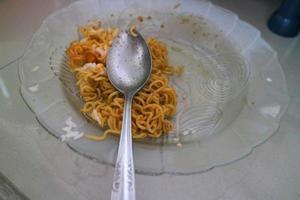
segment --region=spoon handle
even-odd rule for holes
[[[131,121],[131,107],[133,95],[125,95],[125,101],[123,117],[121,134],[119,143],[118,154],[114,174],[112,190],[111,196],[111,200],[135,200],[135,181],[134,166],[133,157],[132,144]]]

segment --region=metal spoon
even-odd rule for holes
[[[109,79],[114,87],[124,94],[125,100],[122,127],[117,159],[115,168],[112,191],[111,200],[135,200],[135,185],[134,166],[132,148],[131,117],[131,106],[134,95],[144,86],[148,79],[149,79],[152,67],[150,52],[146,43],[142,36],[137,32],[133,35],[127,30],[126,30],[119,33],[119,34],[114,40],[108,54],[107,65],[107,72]]]

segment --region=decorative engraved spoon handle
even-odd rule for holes
[[[120,139],[117,158],[114,175],[112,192],[111,196],[111,200],[135,200],[135,184],[134,167],[132,147],[131,119],[131,107],[133,96],[132,94],[125,96],[125,101],[121,134]]]

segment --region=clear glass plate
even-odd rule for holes
[[[57,138],[61,138],[66,129],[79,133],[83,132],[99,134],[103,131],[85,119],[79,112],[82,103],[75,85],[73,75],[69,72],[65,62],[65,50],[71,41],[78,39],[77,26],[86,24],[90,20],[100,19],[105,27],[117,26],[121,28],[135,23],[143,35],[156,37],[166,42],[168,46],[170,63],[185,66],[183,77],[171,77],[171,84],[176,88],[178,97],[178,111],[174,119],[175,127],[171,133],[159,139],[146,139],[134,142],[134,152],[135,166],[138,173],[159,174],[165,173],[186,174],[197,173],[217,166],[226,164],[241,158],[250,153],[253,148],[266,140],[277,130],[280,118],[287,106],[289,99],[287,93],[284,76],[275,53],[265,41],[261,39],[259,31],[246,23],[239,20],[235,14],[206,2],[188,1],[176,6],[172,1],[159,1],[143,2],[128,0],[120,2],[97,0],[75,2],[68,7],[54,13],[47,18],[32,39],[20,64],[19,70],[21,82],[21,93],[28,105],[35,114],[41,125]],[[103,163],[113,165],[116,157],[118,139],[110,136],[107,140],[100,142],[91,141],[84,138],[66,140],[66,144],[79,153]],[[137,20],[138,15],[145,17],[142,23]],[[146,18],[151,15],[151,19]]]

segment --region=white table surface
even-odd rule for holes
[[[69,4],[72,0],[49,0],[45,1],[31,0],[0,0],[0,131],[0,171],[30,199],[35,200],[75,200],[110,199],[110,192],[113,173],[113,168],[96,163],[77,154],[51,136],[39,125],[34,116],[24,102],[19,93],[18,60],[23,53],[26,45],[45,17],[50,13]],[[186,176],[176,176],[170,175],[152,176],[136,175],[137,189],[137,199],[170,199],[177,200],[181,199],[230,200],[291,200],[300,199],[300,61],[300,36],[288,39],[280,37],[270,32],[265,25],[268,18],[274,9],[280,4],[280,0],[213,0],[213,2],[238,14],[242,20],[246,21],[258,28],[262,33],[262,37],[278,52],[279,59],[286,77],[289,93],[291,98],[289,107],[282,120],[278,132],[262,145],[258,147],[248,156],[240,161],[199,174]],[[44,147],[50,151],[41,152],[38,147],[39,137],[46,137],[50,142],[52,146]],[[55,153],[63,150],[68,153],[68,158],[52,157]],[[69,159],[70,166],[59,166],[59,159]],[[82,177],[79,182],[74,182],[75,178]],[[81,163],[85,163],[85,169],[80,168]],[[54,166],[60,171],[52,170]],[[50,162],[54,165],[48,166],[50,157]],[[76,162],[77,168],[73,166]]]

